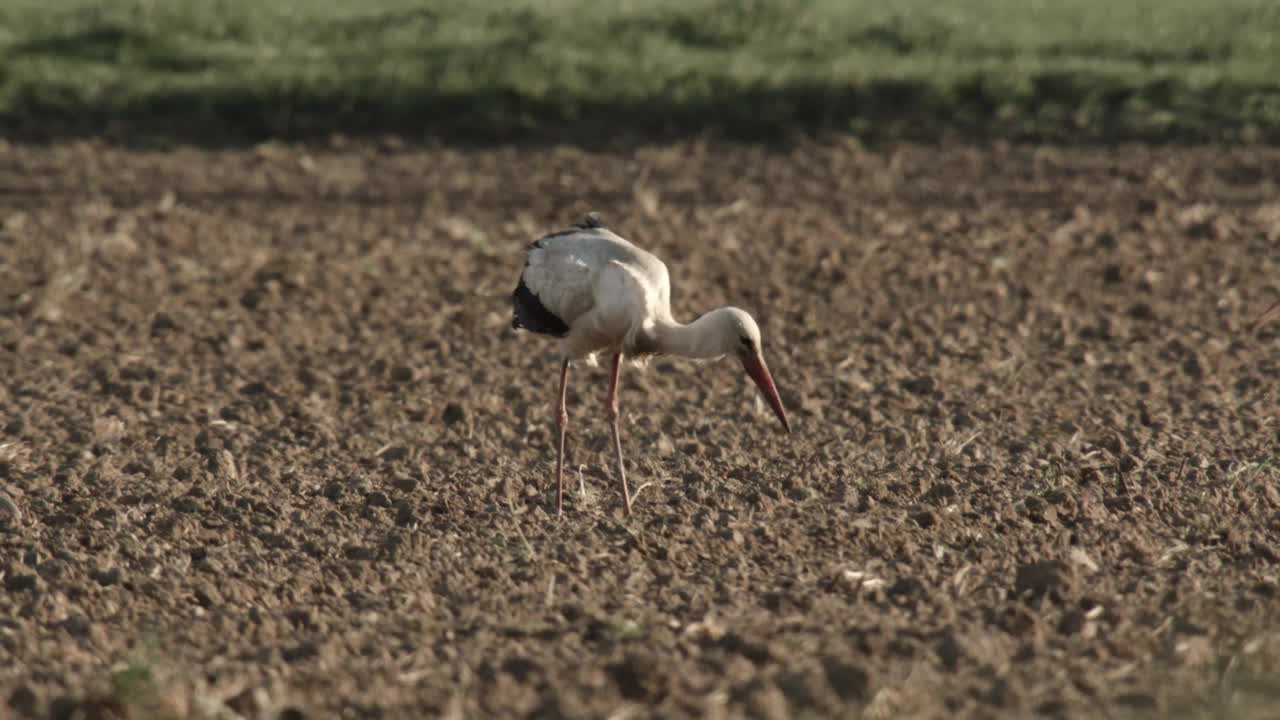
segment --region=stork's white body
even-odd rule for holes
[[[561,340],[561,351],[564,358],[594,360],[597,353],[622,353],[633,358],[658,352],[656,333],[661,325],[671,324],[669,272],[660,259],[605,228],[586,227],[569,232],[547,236],[529,249],[523,281],[549,311],[562,320],[570,330]]]
[[[759,328],[748,313],[733,307],[718,308],[685,325],[674,320],[670,310],[669,270],[661,260],[604,227],[594,214],[573,229],[547,235],[529,246],[519,284],[513,294],[513,327],[559,338],[562,358],[558,414],[557,507],[563,511],[563,463],[567,423],[566,396],[570,360],[587,359],[594,365],[596,353],[606,352],[614,357],[607,403],[627,513],[631,513],[631,497],[628,489],[618,426],[618,380],[622,358],[642,359],[655,354],[671,354],[694,359],[713,359],[735,352],[785,428],[790,429],[776,389],[761,354]]]

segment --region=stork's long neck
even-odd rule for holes
[[[662,353],[694,359],[714,359],[722,356],[726,353],[719,331],[720,325],[717,314],[720,310],[714,310],[685,325],[670,318],[656,320],[654,327],[654,335],[656,342]]]

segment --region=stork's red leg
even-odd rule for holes
[[[619,429],[619,411],[618,388],[623,355],[619,352],[613,356],[612,370],[607,402],[607,407],[611,422],[612,432],[624,497],[626,513],[629,517],[632,512],[631,501],[623,459]]]
[[[559,405],[558,403],[557,425],[559,432],[559,437],[557,463],[557,518],[563,515],[563,467],[568,417],[566,403],[569,362],[566,358],[563,363],[560,378]]]

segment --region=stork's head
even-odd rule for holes
[[[778,392],[762,355],[760,329],[750,314],[738,308],[726,307],[718,311],[716,339],[723,354],[737,356],[748,375],[755,382],[788,434],[790,429]]]

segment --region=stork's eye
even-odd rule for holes
[[[747,336],[744,335],[739,337],[739,344],[741,348],[746,349],[751,349],[753,344],[751,339]]]

